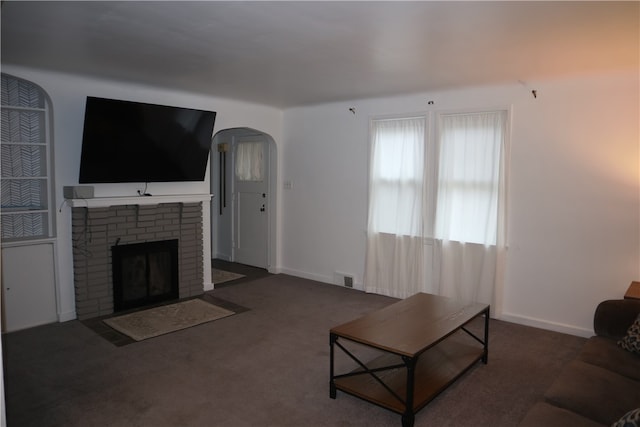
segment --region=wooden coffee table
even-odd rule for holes
[[[337,389],[402,415],[402,426],[412,426],[417,412],[477,362],[481,360],[486,364],[488,356],[488,335],[490,306],[483,304],[467,304],[448,298],[424,293],[420,293],[355,320],[330,329],[330,397],[335,399]],[[336,347],[342,351],[337,354],[356,366],[352,371],[339,374],[334,373],[336,362]],[[484,316],[484,333],[480,338],[467,328],[468,323],[478,316]],[[357,354],[359,349],[366,349],[365,353],[376,353],[376,357],[366,361],[360,360]]]

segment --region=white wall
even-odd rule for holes
[[[640,123],[638,69],[633,72],[549,82],[539,86],[539,102],[517,105],[514,118],[510,228],[510,249],[505,294],[505,312],[512,314],[508,319],[536,325],[542,322],[557,330],[578,329],[586,336],[592,331],[593,313],[597,304],[604,299],[621,298],[630,282],[640,277],[640,179],[639,175]]]
[[[620,298],[632,280],[640,278],[640,251],[639,94],[638,69],[609,74],[585,76],[568,79],[456,90],[391,98],[356,101],[290,109],[284,112],[284,128],[282,182],[292,181],[293,189],[283,189],[282,224],[282,266],[284,272],[336,284],[335,271],[355,276],[355,286],[361,288],[364,269],[367,200],[368,122],[373,116],[443,109],[512,107],[512,121],[508,253],[506,281],[503,297],[504,319],[581,335],[592,333],[592,316],[597,302],[610,298]],[[531,89],[537,89],[537,99],[532,96]],[[355,116],[349,109],[355,107]]]
[[[90,95],[217,110],[216,130],[237,127],[255,128],[271,135],[278,146],[279,210],[276,270],[335,284],[335,272],[354,275],[356,287],[362,287],[367,207],[368,120],[373,116],[427,111],[433,109],[512,107],[512,125],[509,221],[509,250],[503,308],[505,319],[583,335],[590,334],[593,311],[599,300],[621,297],[630,281],[640,278],[640,182],[639,87],[637,70],[551,81],[512,84],[295,108],[282,112],[274,108],[166,90],[4,66],[3,71],[31,81],[45,88],[53,102],[57,202],[62,203],[62,186],[77,184],[85,96]],[[63,208],[57,214],[59,252],[58,257],[61,320],[73,318],[74,306],[69,209]],[[209,192],[209,180],[201,184],[153,184],[148,191],[158,194]],[[117,185],[96,187],[96,195],[134,194],[137,187]],[[537,89],[538,99],[532,98],[531,89]],[[283,182],[291,181],[293,188],[285,188]],[[355,116],[348,108],[356,107]]]
[[[75,318],[75,300],[73,283],[70,208],[61,205],[63,201],[62,188],[68,185],[77,185],[80,160],[85,100],[87,96],[93,96],[178,106],[217,111],[214,133],[226,128],[248,127],[260,130],[271,135],[278,144],[281,139],[282,114],[280,110],[270,107],[189,93],[81,77],[18,67],[3,64],[3,72],[28,80],[40,86],[49,94],[53,107],[56,210],[56,221],[58,241],[58,285],[59,299],[58,316],[61,321]],[[189,194],[211,193],[208,173],[203,183],[150,183],[148,191],[154,195]],[[136,190],[144,187],[140,184],[95,184],[95,196],[135,196]],[[204,226],[206,232],[211,225],[208,220]],[[217,197],[217,189],[213,189],[214,197]]]

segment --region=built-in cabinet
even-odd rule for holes
[[[3,332],[9,332],[44,324],[56,322],[58,319],[57,314],[55,268],[55,242],[44,242],[37,244],[6,246],[2,248],[3,326]]]
[[[0,208],[2,252],[2,331],[12,331],[56,321],[57,313],[55,256],[56,250],[54,223],[54,207],[52,189],[52,172],[50,126],[50,104],[44,90],[35,84],[3,73],[1,81],[0,166],[1,204]]]

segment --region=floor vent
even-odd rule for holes
[[[336,271],[335,271],[333,275],[333,284],[350,288],[353,288],[354,284],[354,276],[350,274],[342,272]]]
[[[353,286],[353,277],[349,276],[344,276],[344,286],[350,288],[354,287]]]

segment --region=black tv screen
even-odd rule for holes
[[[203,181],[205,176],[216,113],[209,111],[93,97],[87,97],[85,112],[79,183],[110,183]]]

